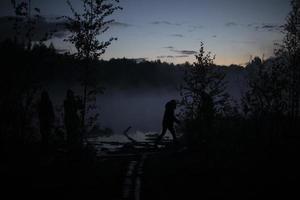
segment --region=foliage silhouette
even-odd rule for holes
[[[182,101],[183,108],[181,113],[185,123],[185,129],[189,143],[196,143],[206,138],[211,134],[213,122],[217,115],[225,115],[228,110],[229,103],[228,102],[228,95],[225,91],[224,75],[226,75],[216,68],[213,62],[215,57],[212,57],[210,52],[206,53],[204,49],[204,44],[201,43],[199,52],[196,56],[196,62],[186,70],[184,81],[185,81],[181,89]]]
[[[93,77],[93,67],[92,65],[93,61],[98,60],[102,54],[104,54],[106,49],[111,43],[111,42],[117,38],[111,38],[107,41],[101,42],[98,40],[98,36],[106,32],[109,28],[109,25],[115,20],[107,20],[108,17],[113,14],[116,10],[120,10],[122,8],[113,4],[120,2],[117,0],[108,1],[104,0],[82,0],[82,5],[83,11],[81,12],[76,11],[69,0],[67,0],[67,4],[68,4],[72,12],[73,17],[66,16],[60,17],[66,20],[65,24],[67,29],[71,32],[71,35],[65,40],[73,43],[77,51],[75,55],[79,62],[83,65],[84,69],[82,74],[81,81],[83,88],[83,93],[82,98],[83,104],[81,120],[82,128],[87,130],[87,123],[86,114],[89,110],[94,108],[96,105],[88,105],[88,102],[95,102],[96,94],[100,92],[103,92],[103,88],[98,86]],[[97,115],[92,118],[97,119]],[[90,119],[91,122],[96,120]]]

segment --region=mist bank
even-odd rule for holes
[[[179,89],[183,82],[185,72],[192,65],[188,63],[176,65],[159,61],[142,61],[123,58],[125,59],[112,59],[108,61],[100,60],[92,63],[91,68],[92,73],[90,78],[99,85],[105,88],[103,94],[97,94],[97,103],[98,107],[96,111],[100,114],[99,122],[102,127],[109,127],[113,129],[115,133],[120,133],[129,126],[133,126],[132,130],[149,131],[160,131],[161,122],[165,103],[171,99],[181,99]],[[81,81],[85,66],[71,55],[58,53],[53,47],[40,46],[36,46],[30,51],[25,51],[14,46],[9,42],[3,42],[0,47],[3,57],[3,63],[8,63],[1,68],[1,79],[4,92],[7,90],[12,91],[11,87],[7,86],[12,85],[15,91],[21,91],[24,86],[34,86],[48,91],[55,106],[62,110],[63,101],[66,95],[67,89],[73,89],[76,95],[83,95],[83,89],[81,86]],[[227,82],[227,90],[232,98],[238,100],[242,96],[246,83],[246,76],[248,69],[240,66],[231,65],[233,66],[213,66],[225,73],[225,82]],[[26,60],[26,64],[22,65],[19,60]]]
[[[145,132],[160,132],[165,103],[172,99],[181,100],[180,91],[180,86],[182,85],[185,71],[188,65],[172,65],[165,63],[155,62],[137,63],[131,60],[121,59],[119,60],[103,61],[99,62],[99,81],[104,88],[104,94],[97,94],[97,107],[96,112],[100,113],[98,122],[101,127],[107,127],[112,129],[114,133],[119,134],[123,132],[127,127],[132,126],[131,133],[138,131]],[[226,75],[224,80],[227,84],[227,91],[234,101],[239,101],[246,87],[246,69],[239,67],[225,67],[219,67]],[[74,90],[77,95],[83,95],[83,89],[78,82],[69,81],[63,81],[55,82],[51,81],[49,89],[56,99],[55,102],[63,102],[66,90],[70,88]]]

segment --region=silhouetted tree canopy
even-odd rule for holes
[[[74,55],[83,66],[84,68],[81,78],[81,83],[83,87],[82,101],[83,103],[81,122],[83,130],[87,128],[86,115],[91,109],[95,108],[96,93],[102,93],[103,89],[97,83],[93,75],[95,70],[92,66],[92,62],[99,59],[101,55],[105,53],[106,48],[110,45],[112,41],[117,39],[112,37],[107,41],[100,41],[98,36],[99,36],[106,32],[109,28],[109,25],[115,21],[106,19],[111,16],[116,10],[120,10],[121,6],[116,6],[115,4],[119,3],[119,0],[81,0],[82,6],[82,11],[76,11],[70,1],[66,0],[72,13],[72,16],[62,16],[66,21],[65,25],[71,34],[65,41],[71,42],[75,47],[77,51]],[[92,118],[96,119],[96,115]]]

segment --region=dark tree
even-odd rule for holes
[[[52,34],[56,31],[55,30],[49,31],[51,32],[46,32],[38,41],[34,41],[33,39],[36,35],[36,30],[39,22],[44,20],[42,16],[40,14],[40,9],[36,7],[32,9],[31,4],[31,0],[23,1],[19,1],[11,0],[11,3],[14,9],[15,17],[11,19],[15,20],[14,21],[13,28],[15,32],[14,38],[14,42],[22,44],[27,50],[31,49],[34,42],[38,42],[41,44],[45,41],[51,38]]]
[[[289,116],[294,120],[299,117],[299,113],[300,89],[300,56],[299,58],[300,52],[300,4],[299,0],[292,0],[291,2],[292,10],[289,14],[287,18],[287,22],[284,27],[285,32],[285,36],[282,47],[277,53],[277,55],[281,56],[286,59],[285,64],[287,74],[287,79],[289,80],[288,85],[288,108]]]
[[[106,49],[116,38],[111,38],[107,41],[99,41],[98,36],[106,32],[109,28],[109,25],[115,20],[108,19],[115,11],[121,9],[121,7],[114,5],[120,1],[118,0],[81,0],[83,9],[83,11],[79,12],[74,9],[69,0],[67,2],[72,12],[73,16],[63,16],[66,20],[66,27],[72,34],[65,40],[73,43],[77,51],[75,56],[82,64],[84,68],[82,75],[81,81],[83,88],[82,102],[83,104],[82,117],[81,121],[83,129],[86,129],[87,121],[86,116],[88,111],[94,108],[94,106],[89,104],[90,101],[95,101],[97,92],[102,92],[103,88],[99,87],[96,80],[93,76],[93,63],[98,60],[104,54]]]
[[[262,60],[256,56],[246,67],[248,74],[248,90],[245,94],[243,98],[243,106],[244,112],[247,116],[259,119],[267,118],[269,119],[276,116],[281,116],[286,114],[286,92],[287,82],[284,69],[282,68],[282,64],[278,58],[273,58],[266,61]]]
[[[244,96],[243,101],[244,110],[250,117],[258,119],[266,124],[269,123],[276,123],[272,120],[276,119],[289,118],[289,123],[296,121],[299,116],[300,86],[300,67],[299,65],[300,61],[299,57],[300,49],[299,20],[300,14],[299,1],[294,0],[291,2],[292,10],[288,16],[286,25],[284,27],[285,36],[283,40],[283,44],[280,44],[278,49],[275,50],[275,57],[265,61],[257,58],[250,62],[246,68],[248,71],[248,85],[249,89]]]
[[[257,127],[264,133],[268,132],[268,136],[274,133],[280,133],[279,129],[283,129],[284,126],[290,128],[289,124],[296,125],[299,117],[300,86],[300,61],[299,57],[300,49],[300,37],[299,30],[300,14],[299,0],[291,0],[292,10],[287,18],[287,22],[284,27],[285,36],[283,40],[283,44],[280,44],[278,49],[275,50],[275,57],[265,61],[258,58],[253,59],[247,66],[246,68],[248,72],[248,90],[243,99],[244,112],[251,118],[255,119]],[[282,132],[287,130],[281,130]]]
[[[214,119],[217,115],[221,115],[225,114],[228,106],[228,95],[225,91],[225,84],[223,80],[225,75],[214,65],[214,61],[215,57],[212,57],[210,52],[208,53],[205,52],[203,42],[201,45],[199,52],[196,56],[196,62],[187,69],[184,79],[185,83],[182,87],[181,91],[183,110],[182,114],[186,125],[187,131],[191,135],[193,131],[195,133],[190,140],[199,139],[200,134],[205,135],[203,134],[209,135],[211,130],[212,123]]]

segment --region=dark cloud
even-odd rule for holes
[[[178,58],[185,58],[190,56],[187,55],[178,55],[174,57]]]
[[[234,22],[229,22],[224,25],[228,27],[240,26],[242,27],[254,29],[256,31],[274,31],[279,32],[283,30],[284,28],[284,26],[282,25],[266,23],[256,23],[242,24],[238,24]]]
[[[279,32],[283,30],[285,26],[277,24],[265,23],[251,23],[243,26],[246,26],[244,27],[252,28],[256,31],[272,31]]]
[[[157,56],[158,60],[159,59],[172,58],[170,59],[176,58],[174,56],[170,55],[163,55],[161,56]]]
[[[167,46],[162,48],[170,49],[174,49],[174,47],[172,46]]]
[[[171,51],[184,55],[192,55],[197,54],[197,52],[192,50],[171,50]]]
[[[256,25],[255,28],[256,31],[270,31],[274,32],[273,31],[277,32],[277,31],[279,32],[283,30],[284,28],[284,26],[283,25],[273,24],[262,24],[260,25]]]
[[[185,58],[190,56],[187,55],[164,55],[160,56],[157,56],[157,59],[170,59],[181,58]]]
[[[65,37],[67,34],[63,21],[49,21],[45,18],[44,17],[40,17],[37,21],[37,22],[35,26],[34,32],[32,40],[36,41],[40,40],[45,37],[46,33],[48,33],[55,32],[52,37],[56,37],[61,38]],[[13,28],[15,21],[16,17],[5,16],[4,17],[0,17],[0,39],[12,38],[15,34],[15,32]],[[25,26],[26,28],[25,22],[19,22],[20,30],[21,28],[20,32],[19,37],[24,37],[26,33]]]
[[[167,58],[171,59],[178,58],[185,58],[191,56],[189,55],[193,55],[197,53],[196,51],[190,50],[178,50],[176,49],[172,46],[168,46],[166,47],[162,47],[168,49],[172,52],[180,55],[165,55],[157,56],[158,59],[162,59]]]
[[[112,23],[111,24],[112,27],[117,27],[124,28],[133,27],[134,25],[126,23],[116,21]]]
[[[176,37],[181,37],[179,38],[185,37],[181,34],[172,34],[169,36]]]
[[[258,24],[254,23],[251,23],[246,25],[248,26],[246,27],[252,27]]]
[[[151,22],[151,24],[156,25],[167,25],[176,26],[180,26],[183,24],[179,23],[175,23],[167,21],[163,21],[165,20],[161,21],[155,21]]]
[[[234,22],[229,22],[224,25],[228,27],[238,26],[238,24]]]
[[[217,38],[217,35],[214,35],[211,37],[216,38]]]
[[[174,53],[180,54],[181,55],[176,55],[173,57],[189,57],[187,56],[197,54],[197,52],[192,50],[179,50],[174,48],[176,47],[172,46],[167,46],[162,48],[169,49],[169,51],[173,52]]]

